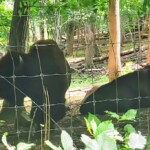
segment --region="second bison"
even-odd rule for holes
[[[104,114],[106,110],[116,112],[121,112],[119,113],[125,112],[130,109],[135,109],[146,108],[150,107],[150,66],[146,66],[145,68],[137,70],[133,72],[120,77],[100,87],[92,93],[86,97],[84,102],[81,106],[80,111],[83,115],[90,113],[89,112],[102,115],[103,114]]]

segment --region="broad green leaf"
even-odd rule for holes
[[[6,147],[8,150],[15,150],[16,149],[15,146],[11,146],[11,145],[7,143],[7,138],[6,138],[8,134],[8,132],[5,132],[2,137],[2,142]]]
[[[97,126],[97,132],[96,130],[95,137],[96,137],[103,132],[107,131],[114,130],[114,124],[113,126],[112,121],[108,120],[109,121],[105,121],[99,124],[98,128]]]
[[[82,134],[81,137],[82,142],[84,143],[86,147],[85,150],[100,150],[99,146],[100,144],[99,142],[99,145],[95,139],[92,139],[86,135]]]
[[[36,144],[30,143],[32,144],[28,144],[21,142],[17,145],[17,150],[28,150],[36,146],[34,145]]]
[[[97,129],[97,125],[94,119],[90,122],[91,129],[92,129],[94,134],[95,134]]]
[[[118,120],[119,120],[120,116],[116,113],[109,111],[105,111],[109,116]]]
[[[48,140],[44,142],[46,143],[45,144],[53,150],[62,150],[62,148],[61,147],[57,147]]]
[[[120,120],[130,120],[134,121],[136,117],[137,113],[137,110],[132,109],[128,110],[123,116],[122,115]]]
[[[101,120],[97,118],[96,115],[94,115],[90,113],[89,113],[88,117],[88,121],[91,122],[93,120],[96,122],[97,126],[99,125],[101,121],[99,121]]]
[[[5,146],[9,143],[7,143],[7,138],[6,138],[8,134],[8,132],[5,132],[2,137],[2,141]]]
[[[124,131],[128,133],[129,134],[133,132],[136,132],[135,128],[130,124],[128,124],[124,126]]]
[[[117,148],[116,141],[112,139],[104,133],[101,133],[103,134],[98,135],[96,139],[96,140],[99,145],[99,150],[117,150]]]
[[[75,150],[75,148],[73,146],[73,141],[71,137],[66,131],[62,130],[61,137],[61,142],[64,150]]]
[[[101,121],[94,115],[90,113],[89,112],[88,119],[84,118],[86,123],[87,129],[91,135],[95,135],[97,128],[97,127],[100,123]]]
[[[108,130],[102,133],[103,135],[104,133],[112,139],[114,139],[116,142],[116,140],[119,141],[124,141],[123,137],[122,137],[118,131],[114,129],[110,130]]]

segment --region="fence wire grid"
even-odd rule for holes
[[[36,15],[29,15],[28,37],[24,46],[27,53],[31,44],[40,39],[41,39],[40,26],[42,21],[44,29],[44,39],[52,38],[57,42],[64,55],[69,63],[71,69],[71,84],[66,94],[66,103],[48,104],[48,106],[63,105],[66,105],[67,109],[66,116],[58,122],[54,122],[56,126],[55,129],[48,129],[54,131],[50,137],[55,140],[60,134],[60,130],[64,129],[71,133],[77,144],[78,142],[78,137],[87,129],[83,124],[83,116],[80,115],[79,108],[88,94],[96,88],[101,88],[101,85],[106,85],[108,82],[108,77],[109,73],[108,68],[108,53],[109,45],[111,40],[109,35],[108,18],[106,15],[98,16],[96,14],[94,25],[90,26],[90,20],[84,18],[85,15],[74,14],[71,21],[69,17],[65,20],[62,20],[64,15],[60,16],[61,23],[56,22],[55,16],[45,15],[45,13],[42,17],[43,20],[39,20],[41,16]],[[122,73],[123,75],[145,67],[148,47],[148,18],[144,17],[144,18],[137,17],[133,22],[129,21],[128,16],[121,14],[121,44],[121,53]],[[31,76],[19,75],[15,75],[15,63],[13,60],[13,71],[14,73],[11,77],[0,75],[0,79],[2,79],[14,87],[15,107],[4,105],[0,115],[0,119],[8,120],[7,126],[2,127],[1,132],[1,136],[6,129],[12,136],[17,135],[19,138],[22,133],[28,133],[29,127],[28,119],[24,118],[20,123],[20,117],[26,110],[29,114],[32,107],[39,107],[44,113],[45,111],[44,107],[48,107],[45,103],[38,105],[34,100],[24,101],[24,106],[17,106],[16,90],[21,92],[26,98],[28,95],[15,86],[15,80],[20,78],[40,78],[44,93],[46,90],[43,81],[44,77],[59,76],[66,76],[70,73],[68,72],[64,74],[43,74],[39,55],[37,52],[38,60],[39,60],[40,74]],[[150,95],[140,96],[140,89],[137,97],[120,99],[118,96],[114,99],[95,100],[93,94],[93,101],[87,102],[93,104],[94,107],[97,103],[112,102],[112,101],[117,103],[123,101],[138,101],[138,108],[139,112],[136,126],[143,134],[148,135],[149,133],[149,125],[150,121],[149,114],[149,108],[141,108],[141,98],[150,99]],[[3,41],[3,37],[0,36],[1,57],[5,57],[6,49],[13,47],[17,47],[17,45],[8,45],[9,33],[10,26],[7,29],[0,25],[0,32],[6,34],[4,43]],[[88,69],[86,66],[87,48],[91,46],[90,40],[88,40],[88,36],[90,36],[93,35],[93,50],[90,57],[92,58],[92,63]],[[72,31],[68,34],[69,23],[73,23],[74,25]],[[72,45],[71,49],[72,51],[71,56],[68,56],[69,45]],[[73,34],[73,41],[69,41],[69,34]],[[6,15],[0,15],[0,18],[9,17]],[[124,84],[130,84],[127,80]],[[116,85],[116,91],[118,91],[118,87]],[[27,129],[24,127],[27,123]],[[85,16],[89,16],[88,12]],[[87,32],[87,28],[91,28]],[[37,106],[32,106],[33,103]],[[48,46],[44,44],[43,47]],[[8,81],[12,79],[13,82]],[[12,54],[9,50],[8,53]],[[40,132],[39,130],[34,132]],[[138,80],[140,80],[140,75]],[[13,127],[15,123],[15,127]]]

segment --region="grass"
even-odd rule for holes
[[[73,52],[73,56],[76,57],[85,57],[85,51],[81,49],[82,50],[74,50]]]
[[[108,75],[102,75],[99,73],[94,75],[90,74],[82,73],[72,73],[72,77],[71,84],[70,88],[83,87],[83,86],[96,85],[101,85],[105,83],[109,82],[109,79]],[[126,62],[126,66],[122,69],[122,75],[124,75],[130,73],[134,71],[132,68],[132,66],[135,64],[132,62]]]
[[[72,80],[71,85],[70,87],[72,88],[86,86],[98,84],[102,84],[108,82],[108,80],[109,80],[107,75],[97,75],[93,76],[89,74],[81,74],[75,73],[73,74],[72,75]]]

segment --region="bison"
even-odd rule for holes
[[[89,112],[96,114],[98,114],[103,115],[106,110],[116,112],[120,112],[121,113],[125,112],[129,109],[133,109],[146,108],[150,107],[150,66],[146,66],[145,68],[137,70],[133,72],[120,77],[100,87],[95,91],[86,97],[85,100],[81,106],[80,109],[81,114],[84,115],[88,113]]]
[[[5,99],[9,104],[9,106],[15,107],[18,106],[23,106],[23,101],[24,97],[29,96],[32,100],[32,104],[33,104],[31,112],[31,117],[34,116],[34,120],[37,126],[36,127],[37,131],[40,127],[40,124],[44,124],[44,120],[45,108],[44,108],[47,98],[50,105],[50,116],[52,122],[57,122],[65,116],[66,109],[65,108],[65,94],[70,84],[71,80],[70,69],[68,63],[65,58],[63,52],[59,48],[56,42],[52,40],[39,40],[31,46],[29,51],[27,54],[19,52],[13,51],[8,51],[6,55],[0,59],[0,97]]]

